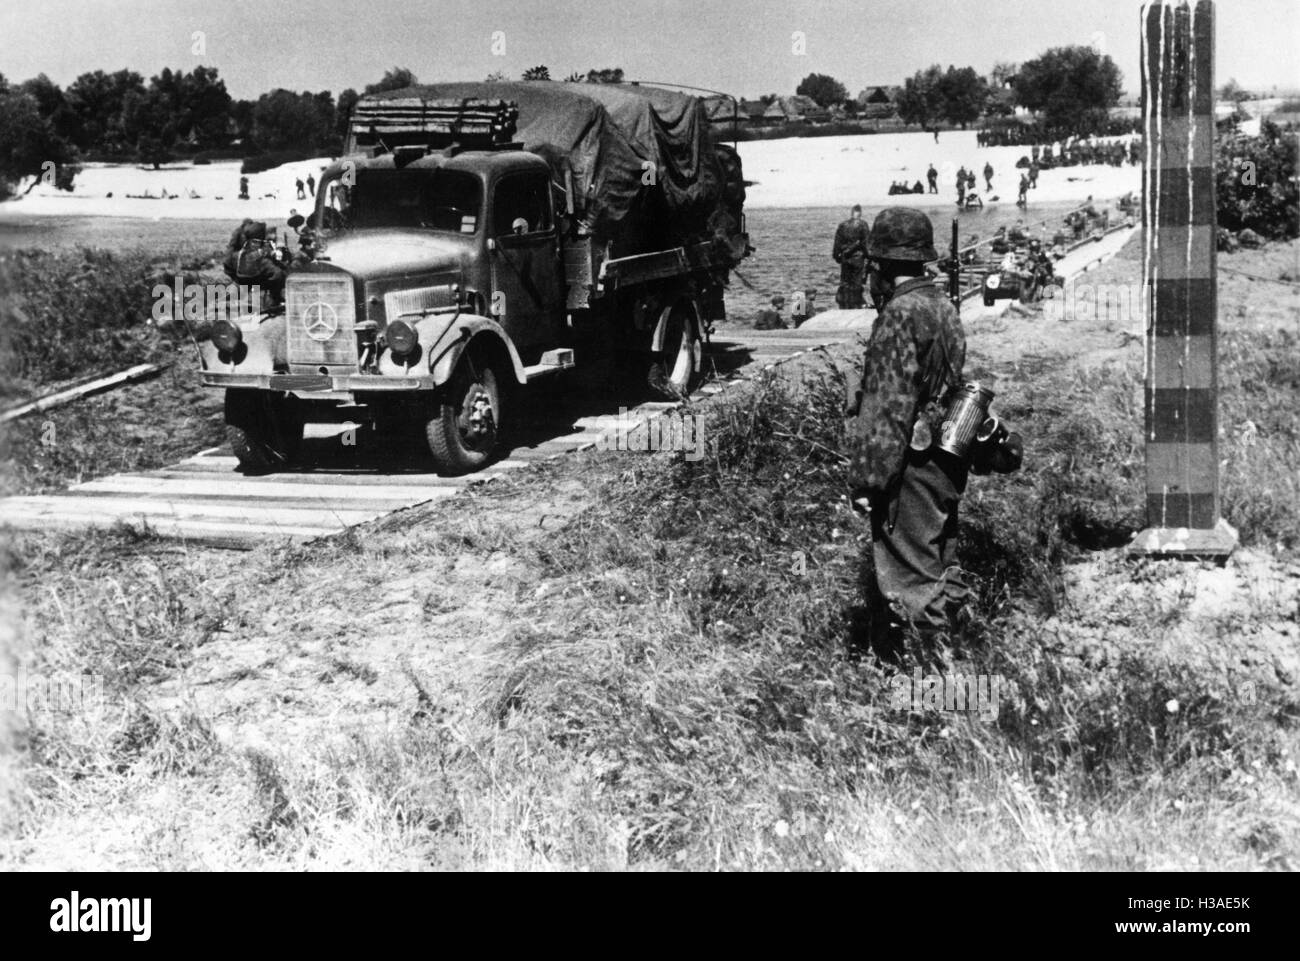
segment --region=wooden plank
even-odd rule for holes
[[[409,486],[378,484],[365,486],[316,484],[312,485],[279,483],[274,481],[241,480],[237,483],[221,480],[160,478],[136,475],[116,475],[84,483],[70,489],[69,493],[81,492],[164,493],[173,496],[183,495],[196,498],[228,496],[241,499],[253,506],[263,498],[295,500],[308,504],[318,499],[393,500],[409,503],[453,495],[457,489],[445,486],[421,488]]]
[[[35,495],[6,499],[0,506],[0,523],[18,527],[36,519],[61,516],[99,516],[109,523],[119,518],[155,518],[212,522],[232,520],[257,526],[338,529],[372,519],[378,512],[359,510],[326,510],[303,508],[280,508],[268,509],[250,505],[196,501],[162,501],[126,496],[95,498],[81,498],[58,495]]]
[[[74,495],[51,495],[67,501],[75,508],[83,502],[86,509],[93,509],[97,500],[112,501],[124,498],[146,502],[157,505],[150,513],[161,515],[182,513],[192,508],[199,509],[205,505],[254,507],[278,516],[278,512],[308,509],[327,512],[361,512],[377,516],[430,503],[441,498],[430,500],[414,498],[396,499],[374,498],[312,498],[305,501],[299,498],[262,497],[252,502],[238,495],[206,495],[201,498],[174,492],[112,489],[106,490],[79,491]]]
[[[517,461],[507,466],[494,465],[478,473],[464,477],[444,477],[436,474],[387,472],[373,468],[361,468],[348,472],[342,472],[334,468],[315,470],[308,469],[292,472],[280,472],[264,475],[227,474],[180,464],[134,475],[164,479],[201,479],[221,477],[224,482],[238,489],[239,485],[259,481],[270,481],[298,486],[307,489],[343,485],[356,487],[384,485],[411,488],[414,494],[422,488],[458,490],[475,481],[495,478],[527,465]]]
[[[166,370],[171,365],[144,364],[132,367],[118,373],[50,394],[33,401],[0,412],[0,423],[6,423],[32,413],[48,411],[78,400],[109,391],[116,388],[148,379]]]
[[[262,543],[280,541],[301,541],[339,533],[335,528],[268,526],[243,524],[236,526],[226,523],[155,518],[146,523],[135,521],[122,521],[120,525],[138,531],[148,530],[158,536],[177,539],[190,543],[228,549],[250,549]],[[0,527],[7,527],[14,532],[83,532],[89,530],[109,530],[119,525],[117,521],[94,514],[67,514],[44,519],[40,525],[16,525],[0,521]]]

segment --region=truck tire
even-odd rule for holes
[[[300,454],[305,419],[301,404],[290,395],[281,395],[259,390],[230,388],[226,390],[224,408],[227,439],[241,467],[247,473],[266,473],[295,464]]]
[[[689,396],[699,385],[702,379],[702,345],[687,304],[683,301],[675,305],[668,319],[663,341],[663,349],[654,355],[648,371],[647,383],[657,395],[669,400],[680,400]]]
[[[467,353],[460,361],[452,378],[435,399],[435,409],[425,425],[426,440],[437,470],[446,475],[460,475],[478,470],[488,462],[496,446],[500,432],[501,402],[501,380],[491,362],[472,363]]]

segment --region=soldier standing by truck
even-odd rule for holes
[[[965,460],[938,447],[949,394],[962,385],[966,345],[959,315],[924,265],[938,258],[930,220],[920,209],[895,207],[881,212],[870,231],[868,251],[883,291],[884,305],[867,344],[862,377],[850,400],[846,438],[850,458],[849,479],[854,506],[870,514],[878,614],[883,600],[897,605],[903,617],[925,635],[949,630],[969,593],[953,555],[958,509],[971,470],[1009,472],[1019,468],[1023,449],[1018,434],[994,434]]]
[[[866,281],[866,249],[870,233],[861,218],[862,210],[861,205],[853,205],[849,219],[838,225],[833,246],[833,259],[841,266],[841,280],[836,299],[838,307],[845,309],[855,309],[864,306],[864,289]]]

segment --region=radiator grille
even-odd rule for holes
[[[355,305],[352,280],[345,278],[291,277],[287,282],[286,299],[289,362],[294,365],[355,367],[358,361],[355,327]]]
[[[450,284],[396,291],[392,291],[384,295],[385,316],[387,320],[392,320],[404,315],[420,313],[425,310],[450,306],[455,303],[455,295]]]

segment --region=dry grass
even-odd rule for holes
[[[1016,689],[995,725],[967,715],[906,713],[890,706],[890,667],[874,659],[859,608],[864,532],[839,504],[837,375],[805,377],[801,389],[772,379],[710,411],[710,457],[698,463],[594,454],[354,537],[227,562],[112,537],[61,542],[59,558],[20,567],[36,661],[93,666],[110,677],[111,708],[92,725],[75,718],[29,725],[18,863],[53,865],[105,810],[119,826],[91,863],[167,867],[954,869],[1250,869],[1293,866],[1296,858],[1295,688],[1279,679],[1271,631],[1295,595],[1257,596],[1217,620],[1192,611],[1199,573],[1092,550],[1133,524],[1133,443],[1123,422],[1129,373],[1114,371],[1033,383],[1061,403],[1014,411],[1035,439],[1033,465],[1013,482],[987,481],[969,499],[962,553],[981,580],[976,616],[951,653],[956,669],[1006,675]],[[542,504],[573,487],[591,486],[590,506],[548,537],[508,512],[524,498]],[[458,675],[428,647],[477,636]],[[424,623],[424,642],[380,658],[390,632],[407,633]],[[1272,544],[1279,516],[1266,509],[1249,540]],[[372,705],[370,713],[325,718],[350,698]],[[1096,451],[1089,473],[1080,473],[1079,446]],[[1075,414],[1071,390],[1098,400]],[[1232,696],[1244,679],[1255,685],[1251,702]],[[1059,481],[1069,463],[1079,483]]]

